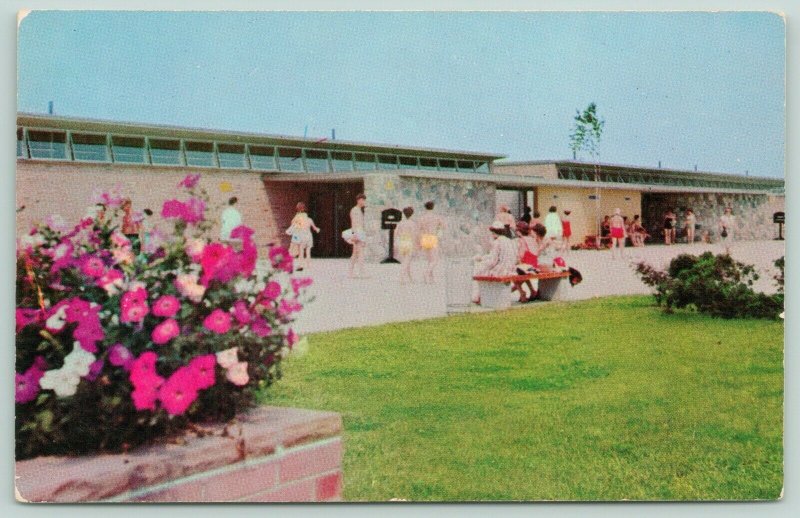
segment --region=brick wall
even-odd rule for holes
[[[126,454],[77,457],[41,457],[16,463],[16,491],[19,502],[288,502],[337,501],[341,499],[343,479],[341,468],[343,450],[341,417],[335,413],[275,407],[262,407],[241,418],[241,423],[228,426],[228,433],[224,437],[222,425],[211,428],[205,437],[187,437],[184,444],[173,444],[145,447]]]
[[[18,160],[16,174],[17,207],[26,206],[17,216],[17,235],[26,232],[34,222],[42,222],[50,214],[59,214],[69,223],[75,222],[87,212],[94,191],[119,187],[120,191],[131,198],[134,210],[149,208],[158,214],[165,199],[182,196],[176,185],[187,173],[201,173],[201,185],[210,193],[212,206],[206,216],[217,221],[222,208],[229,198],[235,195],[238,199],[238,207],[243,216],[243,223],[254,228],[256,242],[262,247],[270,242],[283,240],[283,232],[288,226],[297,199],[290,187],[279,188],[279,184],[271,184],[272,192],[267,192],[260,174],[251,172],[218,170],[184,167],[161,167],[111,164],[73,163]],[[233,188],[228,192],[223,192],[221,186],[226,181]],[[214,238],[218,236],[218,228],[212,229]],[[292,211],[286,217],[289,205]]]

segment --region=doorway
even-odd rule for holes
[[[349,257],[351,253],[351,248],[341,237],[341,233],[350,227],[349,211],[355,204],[355,196],[363,191],[363,182],[355,182],[351,183],[325,183],[309,186],[308,199],[308,214],[322,231],[314,236],[314,246],[312,250],[312,257],[327,258],[340,258]]]

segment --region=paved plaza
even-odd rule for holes
[[[299,334],[445,316],[456,311],[469,310],[469,297],[471,264],[469,259],[443,260],[438,269],[436,284],[428,285],[421,282],[424,263],[418,260],[413,263],[414,284],[404,285],[399,284],[399,264],[367,264],[367,278],[351,279],[347,277],[348,259],[316,259],[307,274],[315,280],[309,292],[316,299],[306,306],[295,326]],[[584,280],[580,285],[566,290],[566,300],[579,300],[602,296],[651,293],[635,273],[632,264],[643,260],[657,267],[665,267],[672,258],[682,253],[700,254],[705,251],[722,252],[720,245],[698,244],[691,245],[681,244],[671,246],[655,245],[639,248],[626,248],[626,259],[612,259],[610,251],[570,251],[566,256],[568,264],[581,271]],[[757,291],[775,292],[775,285],[772,277],[776,272],[772,263],[784,254],[784,241],[751,241],[735,243],[732,256],[739,261],[755,265],[761,277],[754,286]],[[534,307],[545,302],[534,302],[525,307]],[[513,299],[515,295],[509,292],[509,297]]]

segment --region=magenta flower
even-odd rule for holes
[[[94,353],[98,352],[97,342],[106,337],[103,329],[99,323],[84,323],[77,326],[73,332],[73,338],[80,344],[81,348],[89,352]]]
[[[280,318],[285,319],[289,317],[293,313],[297,312],[301,310],[303,306],[297,301],[293,299],[282,299],[279,304],[278,309],[278,314]]]
[[[281,295],[282,289],[281,285],[275,281],[270,281],[265,287],[262,291],[261,294],[264,298],[271,301],[277,299]]]
[[[234,303],[233,308],[233,314],[238,323],[244,325],[250,322],[252,317],[249,310],[246,301],[239,300]]]
[[[129,350],[121,344],[117,343],[112,346],[109,351],[108,358],[112,365],[122,367],[126,370],[130,370],[134,360],[133,356]]]
[[[89,367],[89,371],[85,377],[88,381],[92,381],[96,380],[99,375],[102,371],[104,364],[103,360],[95,360]]]
[[[251,322],[250,328],[256,335],[263,338],[271,334],[272,330],[266,319],[260,317]]]
[[[293,259],[287,249],[281,246],[272,246],[269,251],[269,258],[272,264],[273,268],[279,269],[291,273],[293,270]]]
[[[152,384],[150,385],[146,385],[135,388],[131,393],[131,397],[135,407],[138,411],[145,410],[155,410],[158,397],[158,389],[159,385]]]
[[[189,366],[194,382],[195,389],[200,390],[208,388],[214,385],[216,381],[215,374],[215,368],[217,359],[215,354],[208,354],[196,357],[190,361]]]
[[[198,183],[200,179],[201,174],[190,174],[186,176],[179,182],[178,187],[184,187],[188,189],[194,188]]]
[[[200,262],[203,272],[200,283],[207,286],[211,280],[215,279],[218,273],[224,266],[235,254],[231,248],[220,243],[212,243],[204,247],[202,254],[200,258]]]
[[[67,241],[63,241],[56,246],[56,247],[52,249],[52,255],[53,263],[50,272],[52,274],[71,265],[73,261],[72,252],[73,254],[74,249],[73,245]]]
[[[175,297],[171,295],[164,295],[157,299],[153,305],[152,311],[153,315],[161,317],[173,317],[181,308],[179,300]]]
[[[292,289],[296,296],[301,292],[299,291],[311,285],[313,281],[309,276],[304,278],[292,278],[291,283]]]
[[[122,288],[124,276],[121,271],[112,268],[107,271],[97,280],[96,284],[107,292],[108,295],[114,295]]]
[[[147,291],[143,288],[139,288],[126,292],[122,297],[120,303],[120,322],[125,323],[131,322],[140,323],[149,312],[149,307],[147,303]]]
[[[222,334],[228,332],[231,326],[231,318],[230,314],[218,308],[205,318],[203,323],[204,327],[215,333]]]
[[[133,383],[134,376],[139,377],[143,377],[147,374],[156,374],[155,368],[158,357],[156,353],[152,351],[148,351],[143,353],[137,358],[132,361],[131,368],[131,379]],[[137,385],[135,381],[133,385]]]
[[[34,379],[27,372],[24,374],[15,373],[15,402],[23,404],[31,401],[35,399],[39,392],[39,386],[38,379]]]
[[[158,397],[164,407],[170,415],[182,415],[196,399],[198,394],[196,389],[192,371],[187,367],[181,367],[173,373],[159,389]]]
[[[202,200],[195,198],[191,198],[185,203],[175,199],[169,200],[164,203],[162,207],[162,217],[167,218],[173,218],[180,219],[189,224],[193,224],[203,220],[204,216],[205,205]]]
[[[297,334],[295,333],[293,329],[289,329],[287,332],[286,337],[286,342],[290,349],[298,342],[299,338]]]
[[[156,326],[151,333],[151,337],[154,343],[160,345],[164,345],[174,338],[180,335],[180,329],[176,320],[172,319],[167,319]]]
[[[99,278],[103,276],[105,272],[105,265],[102,260],[102,259],[94,255],[86,254],[80,260],[80,264],[81,272],[85,275],[92,278]]]
[[[42,311],[34,308],[16,308],[16,332],[18,333],[27,326],[41,321],[43,317]]]

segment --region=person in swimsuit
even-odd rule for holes
[[[569,210],[564,210],[564,215],[561,219],[562,227],[562,248],[561,246],[563,252],[569,251],[570,247],[570,238],[572,234],[570,217],[571,211]]]
[[[130,240],[134,254],[139,255],[141,248],[141,225],[142,217],[139,215],[134,215],[132,212],[132,203],[129,198],[125,198],[122,202],[121,207],[123,211],[123,215],[121,229],[123,234]]]
[[[674,212],[670,208],[665,212],[664,221],[664,230],[665,244],[670,245],[675,243],[676,227],[677,218]]]
[[[692,209],[688,208],[686,211],[685,222],[685,226],[687,234],[687,243],[692,245],[695,241],[696,221],[696,217]]]
[[[396,227],[395,232],[397,236],[397,250],[401,264],[400,283],[404,284],[413,282],[411,271],[411,265],[418,240],[418,229],[416,223],[410,219],[414,213],[413,207],[405,207],[403,210],[404,218]]]
[[[297,271],[301,271],[310,267],[310,251],[313,246],[313,240],[312,229],[319,234],[320,230],[315,224],[313,220],[306,214],[306,207],[303,202],[299,202],[296,206],[296,214],[293,219],[289,228],[286,233],[291,236],[290,247],[290,254],[297,259],[299,264]]]
[[[434,283],[434,272],[439,260],[439,236],[446,226],[444,219],[440,216],[433,212],[435,204],[432,200],[425,203],[426,212],[418,219],[417,225],[420,236],[420,246],[427,260],[427,266],[424,275],[424,283]]]
[[[734,234],[735,218],[732,213],[732,209],[730,207],[726,207],[723,214],[719,219],[719,227],[721,239],[726,254],[730,255],[731,249],[734,239]]]
[[[631,224],[631,229],[630,233],[633,246],[638,247],[644,247],[644,240],[646,236],[646,231],[641,223],[640,215],[635,215],[632,223]]]
[[[612,258],[616,258],[616,250],[619,249],[620,257],[624,257],[624,251],[626,238],[625,223],[624,219],[621,215],[621,209],[617,208],[614,210],[614,214],[610,219],[610,230],[611,244]]]
[[[356,196],[356,204],[350,211],[351,229],[351,237],[349,241],[353,248],[349,268],[349,277],[354,278],[357,269],[359,277],[365,277],[364,252],[366,245],[365,222],[366,197],[363,193]]]

